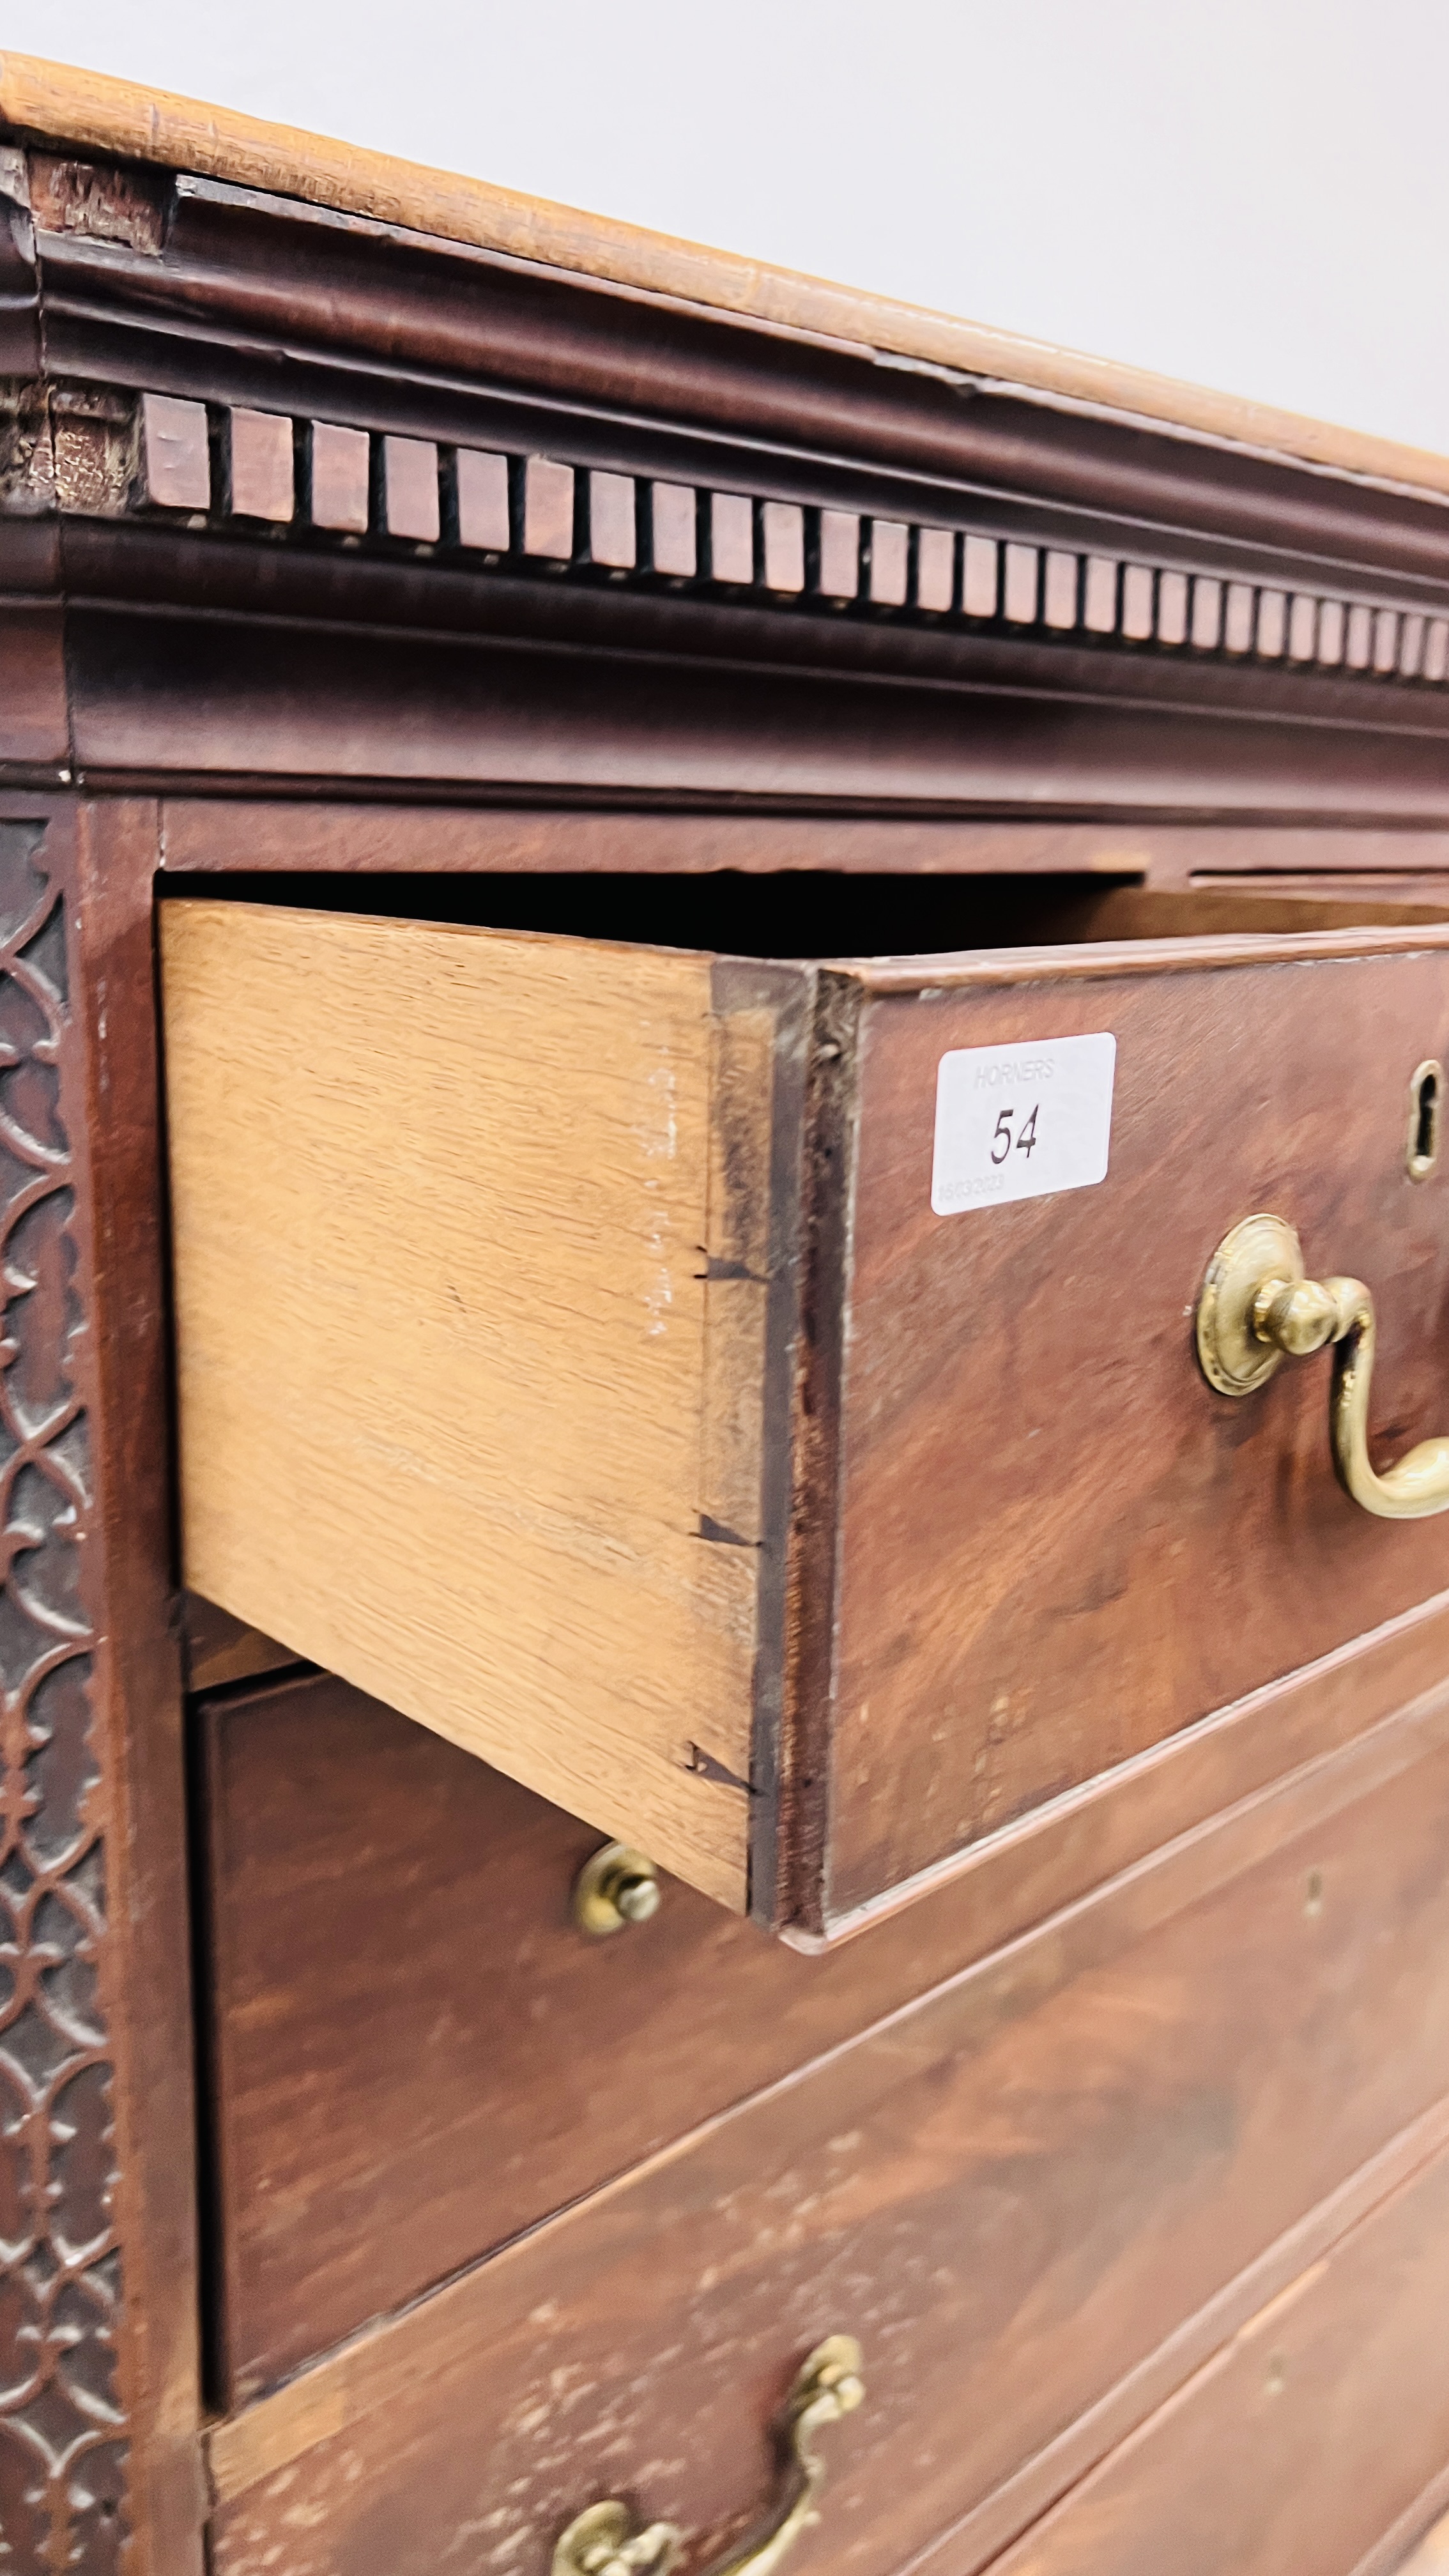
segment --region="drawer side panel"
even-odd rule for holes
[[[735,1908],[745,1903],[747,1797],[750,1748],[751,1634],[700,1539],[711,1042],[708,959],[235,903],[176,902],[162,913],[178,1339],[185,1569],[191,1589],[470,1749]],[[715,1772],[690,1768],[690,1742],[708,1749]]]

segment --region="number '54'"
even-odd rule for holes
[[[1034,1104],[1014,1139],[1011,1130],[1011,1122],[1016,1113],[1012,1108],[1005,1108],[998,1114],[990,1159],[995,1166],[1001,1164],[1009,1154],[1014,1142],[1016,1149],[1030,1156],[1036,1141],[1036,1123],[1039,1104]]]

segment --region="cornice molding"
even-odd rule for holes
[[[24,381],[0,385],[0,511],[16,517],[59,515],[231,538],[233,544],[417,564],[525,585],[661,596],[719,614],[748,609],[829,627],[854,626],[1148,658],[1205,672],[1213,666],[1303,680],[1364,681],[1437,694],[1449,681],[1449,580],[1436,603],[1423,589],[1265,581],[1256,563],[1199,565],[1053,540],[1026,519],[1010,534],[961,506],[928,518],[872,510],[869,494],[804,500],[593,466],[584,457],[460,445],[294,414],[114,386]]]
[[[0,150],[0,555],[8,598],[5,762],[112,779],[285,775],[452,779],[462,791],[825,798],[842,810],[895,804],[1290,814],[1440,824],[1449,711],[1449,522],[1433,494],[1384,489],[872,358],[870,353],[214,179],[28,145]]]
[[[1023,396],[1077,405],[1393,489],[1449,498],[1449,458],[1042,342],[816,279],[240,114],[7,50],[0,57],[0,117],[13,131],[64,152],[95,152],[262,191],[699,307],[706,312],[746,317],[792,335],[875,352]]]

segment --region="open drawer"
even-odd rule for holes
[[[1059,944],[853,960],[780,960],[184,895],[162,907],[186,1582],[226,1610],[445,1735],[718,1899],[783,1929],[826,1934],[890,1891],[1449,1583],[1449,1518],[1381,1518],[1339,1486],[1330,1445],[1330,1389],[1362,1399],[1370,1353],[1352,1316],[1337,1353],[1294,1358],[1238,1400],[1207,1382],[1194,1323],[1215,1247],[1245,1218],[1268,1211],[1296,1231],[1309,1275],[1353,1274],[1379,1294],[1371,1431],[1378,1464],[1449,1422],[1449,1184],[1437,1174],[1438,1060],[1449,1055],[1449,924],[1295,928],[1296,914],[1213,897],[1205,933],[1165,898],[1106,895],[1065,922]],[[1252,1377],[1264,1361],[1241,1266],[1217,1282],[1216,1324]]]

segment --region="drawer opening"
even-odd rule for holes
[[[1136,886],[1137,876],[903,875],[800,869],[760,873],[729,869],[680,874],[506,871],[471,874],[266,874],[258,872],[162,880],[162,894],[219,898],[326,911],[623,942],[707,953],[789,960],[838,955],[897,955],[1083,938],[1100,897]]]
[[[286,907],[596,939],[763,959],[903,956],[996,948],[1332,927],[1442,919],[1449,915],[1446,897],[1407,904],[1372,889],[1279,892],[1271,883],[1160,891],[1146,887],[1139,875],[877,874],[802,868],[766,873],[724,870],[695,874],[564,872],[288,874],[253,872],[162,879],[163,896],[262,902]]]

